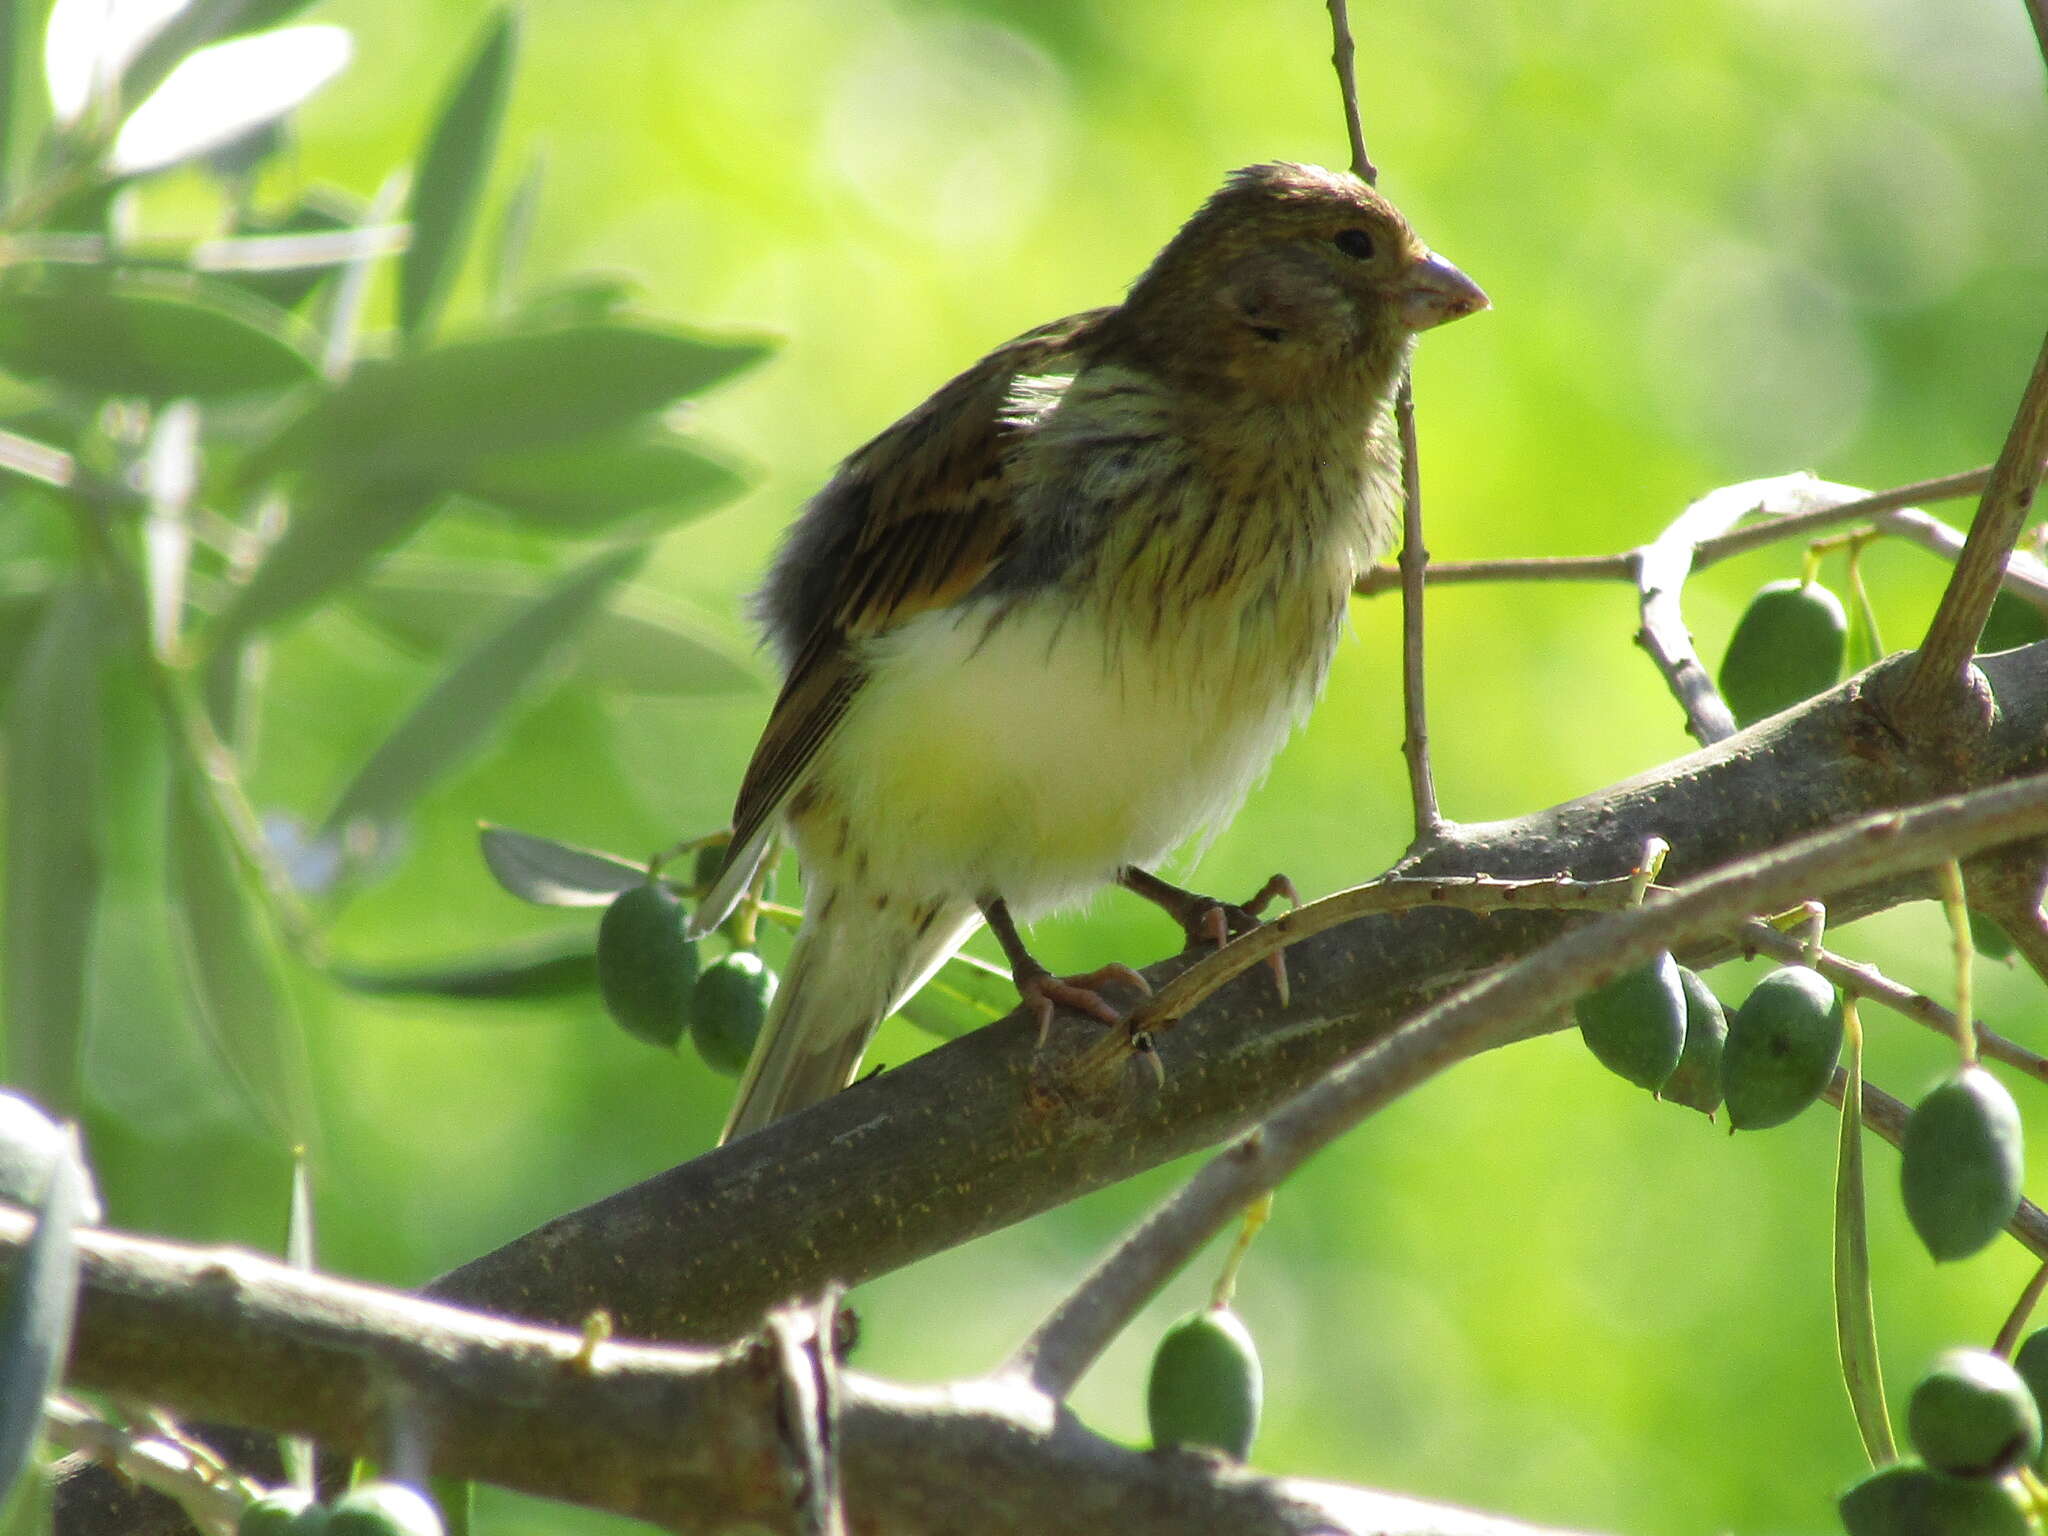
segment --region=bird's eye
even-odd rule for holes
[[[1348,228],[1338,232],[1333,238],[1333,243],[1346,256],[1359,260],[1369,260],[1375,253],[1375,243],[1371,234],[1363,228]]]

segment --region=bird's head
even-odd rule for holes
[[[1394,205],[1355,176],[1306,165],[1270,162],[1236,171],[1185,225],[1133,286],[1120,317],[1127,336],[1152,364],[1229,380],[1260,395],[1281,397],[1338,387],[1351,379],[1378,395],[1390,388],[1413,334],[1485,308],[1489,301],[1477,285],[1421,242]]]

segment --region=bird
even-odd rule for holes
[[[1195,835],[1225,823],[1322,690],[1357,574],[1394,543],[1400,467],[1390,408],[1417,333],[1489,307],[1479,286],[1422,242],[1390,200],[1350,173],[1278,160],[1233,171],[1114,304],[1049,322],[1000,345],[843,461],[786,532],[753,604],[785,678],[738,791],[731,839],[688,928],[701,937],[730,915],[780,832],[793,844],[804,883],[804,915],[720,1141],[743,1136],[846,1087],[877,1027],[986,921],[1042,1034],[1057,1004],[1120,1023],[1102,988],[1143,981],[1125,965],[1059,978],[1030,955],[1017,925],[1116,883],[1163,907],[1197,941],[1255,926],[1258,903],[1227,904],[1165,882],[1152,868]]]

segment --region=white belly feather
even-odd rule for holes
[[[816,769],[847,815],[875,888],[973,899],[1000,894],[1022,918],[1085,897],[1126,864],[1151,865],[1193,834],[1230,816],[1313,701],[1333,647],[1345,580],[1329,593],[1303,594],[1302,612],[1254,645],[1220,614],[1191,613],[1158,642],[1142,643],[1126,628],[1106,636],[1102,616],[1049,593],[1010,609],[991,626],[992,606],[980,601],[918,616],[865,651],[868,679]]]

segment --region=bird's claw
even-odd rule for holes
[[[1299,906],[1299,895],[1291,880],[1285,874],[1275,874],[1242,906],[1211,900],[1194,913],[1185,927],[1191,945],[1206,942],[1219,950],[1234,938],[1248,934],[1260,926],[1260,913],[1277,898],[1283,898],[1292,906]],[[1284,950],[1277,950],[1266,958],[1282,1007],[1289,1005],[1291,994]]]
[[[1107,1001],[1097,989],[1111,981],[1127,985],[1149,997],[1151,989],[1143,976],[1127,965],[1111,963],[1089,973],[1060,977],[1043,970],[1017,977],[1018,992],[1038,1023],[1038,1044],[1045,1044],[1056,1005],[1085,1014],[1116,1029],[1125,1026],[1127,1016]]]

